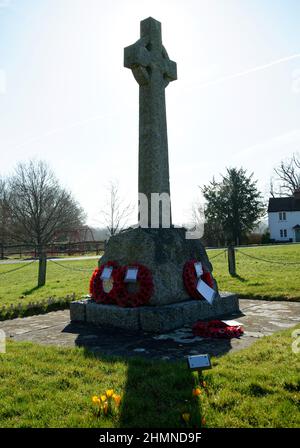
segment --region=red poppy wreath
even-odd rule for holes
[[[227,325],[226,323],[219,320],[212,320],[208,322],[202,321],[196,322],[192,328],[194,336],[199,336],[207,338],[209,337],[216,338],[237,338],[241,336],[244,332],[244,331],[241,325],[233,326]]]
[[[121,286],[116,280],[118,272],[118,264],[113,261],[109,261],[103,265],[95,270],[90,280],[90,294],[93,299],[98,303],[108,304],[112,304],[116,303],[116,298],[120,291]],[[113,271],[109,280],[102,280],[101,275],[105,267],[113,267]]]
[[[148,304],[151,297],[153,293],[154,287],[152,275],[151,271],[145,266],[141,264],[136,263],[129,266],[132,268],[137,268],[138,270],[136,281],[134,287],[138,289],[135,291],[130,291],[130,289],[132,284],[124,282],[128,266],[123,266],[118,269],[116,276],[116,283],[120,285],[116,299],[117,306],[126,307],[136,307]]]
[[[194,258],[193,260],[187,261],[184,266],[183,271],[183,279],[184,285],[190,297],[198,299],[203,299],[202,295],[197,291],[197,285],[198,281],[196,273],[194,264],[198,262]],[[200,278],[209,286],[214,289],[214,284],[212,276],[210,272],[203,267],[203,273]]]

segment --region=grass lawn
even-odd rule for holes
[[[97,259],[86,260],[86,258],[79,261],[58,261],[61,266],[49,261],[47,264],[47,272],[46,285],[40,288],[37,288],[38,263],[31,264],[24,267],[24,264],[2,265],[0,264],[0,305],[7,305],[19,303],[27,303],[51,297],[63,297],[75,293],[78,298],[89,293],[89,281],[93,271],[97,266]],[[23,268],[21,269],[9,273],[5,275],[1,275],[3,273],[19,267]]]
[[[219,290],[226,290],[238,293],[240,297],[265,299],[290,300],[300,301],[300,244],[295,245],[268,246],[249,248],[240,248],[236,253],[236,265],[237,277],[231,277],[228,272],[228,268],[227,253],[221,254],[222,250],[208,250],[208,256],[211,257],[222,254],[211,260],[214,270],[214,274],[218,282]],[[263,261],[250,258],[244,254],[271,261],[277,263],[268,263]],[[295,264],[285,265],[282,263],[299,263]]]
[[[137,358],[133,359],[99,358],[81,348],[62,348],[41,346],[28,343],[7,342],[7,354],[0,354],[0,427],[186,427],[181,417],[183,413],[191,414],[190,427],[205,418],[207,427],[300,427],[300,421],[300,354],[293,353],[291,348],[292,340],[291,329],[259,340],[247,349],[212,360],[213,368],[203,376],[207,386],[202,388],[200,398],[192,396],[192,389],[195,385],[194,378],[188,370],[185,362],[149,361]],[[94,413],[91,396],[102,393],[111,388],[122,397],[121,406],[110,415],[97,417]]]
[[[231,277],[228,272],[226,254],[222,254],[211,260],[214,268],[214,274],[218,282],[220,290],[227,290],[238,293],[241,297],[287,300],[300,300],[300,245],[289,245],[265,247],[242,248],[236,253],[237,267],[237,277]],[[6,305],[31,302],[50,297],[62,297],[75,293],[77,298],[88,293],[89,287],[89,280],[94,269],[97,265],[97,259],[88,260],[83,258],[79,261],[58,261],[62,266],[48,262],[47,273],[47,284],[43,287],[36,289],[38,264],[35,263],[13,272],[2,275],[5,271],[24,266],[20,264],[10,265],[0,265],[0,305]],[[272,264],[247,257],[242,252],[256,257],[278,262],[299,263],[294,265]],[[214,257],[222,252],[217,250],[208,250],[208,256]]]

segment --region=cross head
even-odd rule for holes
[[[142,86],[149,85],[152,79],[157,78],[157,75],[160,75],[162,86],[165,87],[172,81],[177,80],[177,64],[169,59],[167,52],[162,44],[161,27],[161,23],[150,17],[142,21],[141,21],[140,38],[135,44],[129,46],[124,49],[124,66],[131,69],[134,76],[139,85]]]

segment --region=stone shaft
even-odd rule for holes
[[[162,44],[161,33],[161,23],[151,18],[141,21],[141,38],[134,44],[124,49],[124,65],[132,70],[133,74],[139,85],[139,163],[138,190],[148,198],[148,216],[150,221],[151,213],[151,193],[167,193],[170,197],[169,169],[167,127],[165,95],[165,89],[170,81],[177,79],[177,72],[176,63],[170,60],[165,49]],[[160,226],[162,221],[160,216]]]

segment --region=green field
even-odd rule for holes
[[[8,265],[0,265],[0,306],[3,305],[9,305],[12,303],[27,303],[51,297],[64,297],[68,295],[75,294],[77,298],[89,293],[89,281],[93,271],[97,266],[97,259],[87,260],[83,258],[81,261],[58,261],[60,265],[55,264],[49,261],[47,264],[47,272],[46,285],[40,288],[36,288],[38,269],[38,263],[34,263],[26,266],[20,264]],[[5,275],[1,275],[3,273],[22,266],[22,268],[13,272],[10,272]]]
[[[284,246],[275,246],[248,248],[241,248],[237,255],[237,277],[231,277],[228,272],[226,254],[221,250],[208,250],[214,269],[214,274],[218,282],[220,290],[227,290],[238,293],[240,297],[259,298],[278,300],[300,300],[300,245],[288,245]],[[38,263],[32,264],[13,272],[7,272],[24,265],[0,265],[0,306],[20,303],[26,303],[50,297],[62,297],[75,293],[77,298],[88,293],[89,280],[93,270],[97,265],[97,259],[89,260],[83,258],[79,261],[59,261],[62,267],[48,261],[47,276],[47,284],[41,288],[36,288]],[[266,259],[277,263],[269,263],[244,256],[242,252],[255,257]],[[284,263],[299,263],[297,264],[284,265]]]
[[[200,427],[201,423],[208,427],[300,427],[300,383],[299,379],[300,355],[293,353],[291,329],[259,340],[250,347],[239,352],[212,359],[212,370],[206,372],[204,378],[206,386],[200,385],[201,393],[200,398],[192,396],[195,379],[187,368],[186,362],[149,361],[141,359],[96,358],[93,354],[81,348],[61,348],[24,343],[8,342],[7,353],[0,354],[0,427],[178,427]],[[121,406],[110,414],[96,417],[91,399],[93,395],[103,394],[108,389],[112,389],[122,396]],[[190,414],[188,425],[182,420],[182,414]]]
[[[300,244],[295,245],[267,246],[248,248],[240,248],[236,253],[236,265],[237,277],[231,277],[228,272],[227,254],[221,251],[208,251],[209,257],[215,257],[218,253],[221,255],[211,259],[214,269],[214,274],[218,282],[220,290],[226,290],[238,293],[240,297],[279,300],[289,300],[300,301]],[[251,257],[258,257],[260,260]],[[262,259],[270,261],[268,262],[262,260]]]

